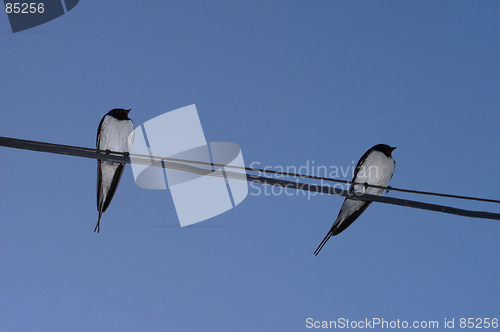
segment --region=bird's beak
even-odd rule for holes
[[[393,151],[398,147],[391,147],[391,152]]]
[[[131,110],[132,109],[127,109],[129,110],[126,110],[127,116],[128,114]]]

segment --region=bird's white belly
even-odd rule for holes
[[[374,151],[364,162],[353,181],[359,183],[366,183],[381,186],[387,186],[392,177],[395,167],[395,163],[393,159],[387,157],[383,152]],[[354,191],[358,193],[365,193],[375,195],[380,195],[383,193],[383,189],[369,187],[365,190],[364,185],[354,185]]]
[[[387,186],[392,176],[395,167],[395,163],[393,159],[386,156],[383,152],[374,151],[364,162],[353,181],[357,183],[365,183],[382,186]],[[341,209],[338,220],[342,221],[347,217],[351,215],[367,202],[359,200],[346,199],[346,200]],[[369,187],[365,190],[365,185],[355,185],[353,189],[355,193],[363,194],[364,193],[375,195],[382,195],[384,190],[377,188]]]
[[[130,121],[120,121],[116,119],[111,116],[106,116],[101,126],[101,133],[98,145],[98,149],[103,150],[107,150],[121,152],[129,152],[133,141],[133,123]]]

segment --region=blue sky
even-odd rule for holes
[[[128,108],[136,126],[162,113],[196,103],[207,141],[234,142],[241,147],[246,165],[257,162],[263,167],[315,165],[352,167],[366,150],[379,142],[395,146],[396,169],[391,186],[483,197],[498,198],[500,151],[500,6],[498,2],[435,1],[431,2],[283,1],[241,3],[226,1],[185,2],[81,1],[72,11],[49,23],[13,35],[6,15],[0,15],[2,136],[89,147],[94,147],[97,127],[103,115],[115,107]],[[317,258],[312,254],[333,222],[343,201],[341,197],[293,195],[257,195],[253,187],[240,206],[196,226],[180,228],[169,191],[144,190],[136,186],[128,165],[116,194],[102,219],[100,235],[93,232],[96,220],[96,162],[89,159],[2,148],[0,169],[2,230],[0,234],[0,331],[307,331],[306,318],[322,321],[378,319],[407,321],[454,320],[457,329],[460,318],[500,318],[500,225],[497,221],[473,219],[375,203],[344,233],[331,239]],[[389,193],[393,195],[464,208],[500,212],[499,205]]]

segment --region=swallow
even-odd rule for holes
[[[362,194],[364,193],[379,196],[383,194],[384,189],[372,187],[368,185],[374,185],[386,187],[391,179],[395,169],[395,162],[392,156],[392,151],[397,148],[382,144],[378,144],[369,149],[361,158],[356,166],[352,183],[361,183],[361,185],[351,185],[349,190],[351,193]],[[325,244],[331,237],[339,234],[352,224],[367,208],[373,201],[354,200],[346,198],[334,223],[314,253],[317,256]]]
[[[127,117],[130,110],[120,109],[113,109],[106,114],[102,119],[99,125],[97,133],[96,146],[98,150],[106,151],[106,153],[112,152],[122,152],[128,155],[135,137],[133,121]],[[102,160],[98,160],[97,183],[97,209],[99,213],[98,220],[94,232],[99,232],[102,213],[106,211],[113,197],[123,173],[125,165],[126,164]]]

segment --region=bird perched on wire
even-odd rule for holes
[[[98,127],[96,145],[98,150],[103,150],[109,153],[110,151],[121,152],[128,154],[134,140],[134,126],[132,120],[128,118],[129,110],[121,109],[113,109],[106,114],[102,119]],[[97,224],[94,231],[99,232],[102,213],[106,211],[113,197],[123,173],[125,164],[102,160],[98,160],[97,189],[97,209],[99,213]]]
[[[374,185],[385,187],[387,186],[393,175],[395,167],[395,162],[392,156],[392,151],[397,148],[383,144],[379,144],[374,146],[365,153],[357,163],[354,173],[353,182],[362,184],[360,185],[351,185],[350,190],[351,193],[378,195],[382,195],[384,189],[367,186]],[[322,248],[331,237],[339,234],[352,224],[366,209],[372,203],[371,201],[355,200],[346,198],[334,223],[323,240],[313,254],[318,255]]]

